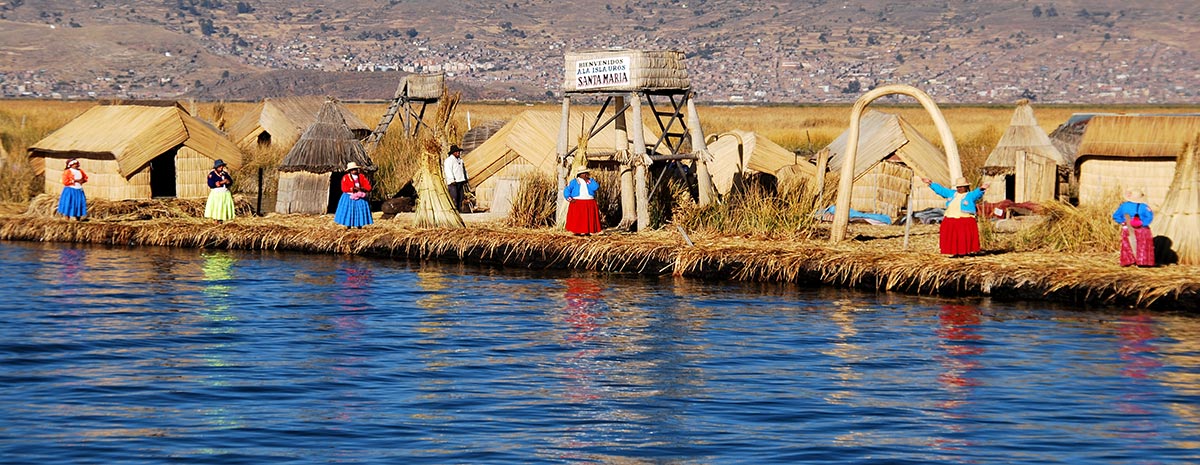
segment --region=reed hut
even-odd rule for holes
[[[707,148],[714,158],[709,164],[709,170],[713,179],[714,186],[719,194],[727,195],[739,178],[743,178],[755,174],[762,174],[775,177],[777,172],[786,167],[795,167],[788,173],[810,179],[816,179],[816,168],[813,164],[782,147],[767,138],[750,131],[733,130],[717,137]]]
[[[1099,205],[1106,206],[1128,188],[1143,188],[1147,196],[1147,203],[1154,207],[1161,206],[1174,177],[1177,157],[1200,130],[1200,115],[1101,115],[1090,118],[1080,144],[1074,164],[1079,186],[1078,199],[1080,205]]]
[[[337,102],[330,99],[319,109],[316,119],[304,132],[281,162],[275,212],[284,213],[321,214],[334,212],[341,194],[340,182],[348,163],[353,162],[358,164],[364,172],[374,171],[376,167],[367,155],[363,145],[347,124]]]
[[[1160,211],[1156,214],[1153,229],[1170,240],[1169,250],[1174,252],[1174,257],[1179,264],[1200,265],[1200,162],[1197,158],[1196,147],[1200,142],[1200,135],[1197,135],[1177,159],[1174,177]],[[1156,240],[1156,248],[1161,249],[1168,244]],[[1166,250],[1156,250],[1156,255],[1162,256]]]
[[[319,112],[325,104],[327,99],[317,96],[296,96],[298,97],[268,98],[263,100],[230,127],[229,132],[231,138],[241,149],[262,148],[273,148],[281,150],[289,150],[299,139],[304,131],[315,123]],[[336,109],[352,133],[360,140],[371,134],[371,128],[341,103],[336,103]]]
[[[1007,199],[1016,202],[1040,202],[1054,199],[1069,186],[1071,163],[1052,143],[1049,136],[1039,126],[1028,100],[1018,101],[1009,125],[997,145],[989,155],[981,170],[983,176],[981,183],[991,183],[982,200],[988,202],[999,202]]]
[[[946,155],[900,116],[871,110],[861,118],[859,146],[854,169],[854,185],[850,208],[863,212],[883,214],[895,218],[904,210],[911,194],[914,211],[945,206],[945,200],[923,185],[918,178],[925,177],[947,187],[951,182]],[[825,149],[832,171],[840,171],[849,135],[846,130]]]
[[[463,157],[469,185],[475,193],[477,206],[494,212],[505,211],[511,204],[511,196],[515,194],[521,177],[528,173],[541,173],[552,178],[557,175],[558,161],[556,153],[558,133],[562,114],[556,111],[528,110],[516,116],[483,143]],[[611,125],[604,128],[588,142],[587,155],[588,161],[616,163],[616,131]],[[591,125],[593,117],[584,111],[571,110],[569,116],[569,137],[573,140],[578,140],[580,133]],[[644,144],[652,143],[653,134],[647,126],[643,125]]]
[[[61,191],[61,173],[68,158],[79,158],[82,169],[90,176],[85,190],[90,199],[122,200],[127,199],[148,199],[158,197],[203,198],[209,194],[207,175],[216,159],[222,159],[234,170],[241,165],[241,153],[225,134],[208,123],[192,116],[179,105],[161,106],[128,103],[93,107],[61,128],[29,147],[28,153],[37,174],[45,174],[45,193],[57,196]]]

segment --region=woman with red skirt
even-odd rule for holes
[[[599,187],[598,182],[590,178],[590,172],[585,168],[580,168],[576,173],[576,177],[566,184],[563,195],[569,203],[565,228],[576,235],[588,235],[599,232],[601,228],[598,206],[594,196]]]
[[[969,183],[965,177],[960,177],[955,180],[955,190],[950,189],[933,182],[926,178],[921,178],[932,190],[940,196],[948,199],[943,220],[940,227],[939,234],[940,250],[942,254],[958,257],[975,253],[981,251],[979,231],[975,216],[976,212],[976,204],[982,196],[989,185],[985,184],[974,190],[969,189]]]

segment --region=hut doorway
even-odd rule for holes
[[[335,172],[330,174],[329,182],[328,197],[326,213],[336,213],[336,209],[342,195],[341,184],[341,179],[345,173],[341,172]]]
[[[1004,199],[1017,199],[1017,194],[1016,178],[1015,174],[1007,174],[1003,176],[1002,180],[1004,188]]]
[[[150,173],[150,179],[151,197],[155,198],[166,197],[172,198],[177,196],[176,171],[176,150],[171,150],[160,155],[151,160],[148,166]]]

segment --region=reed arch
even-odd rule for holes
[[[829,241],[834,244],[843,240],[848,222],[860,130],[860,121],[865,108],[873,101],[886,95],[899,94],[915,98],[931,116],[938,131],[940,140],[946,153],[949,172],[952,180],[962,176],[961,162],[956,143],[947,123],[939,108],[929,95],[917,88],[907,85],[887,85],[870,90],[858,99],[853,106],[850,122],[850,130],[847,141],[846,155],[843,160],[836,199],[836,207]]]

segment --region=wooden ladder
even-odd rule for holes
[[[385,113],[381,118],[375,129],[364,139],[363,143],[364,147],[368,153],[372,153],[387,132],[388,128],[394,119],[406,97],[406,81],[402,81],[398,86],[396,91]]]

